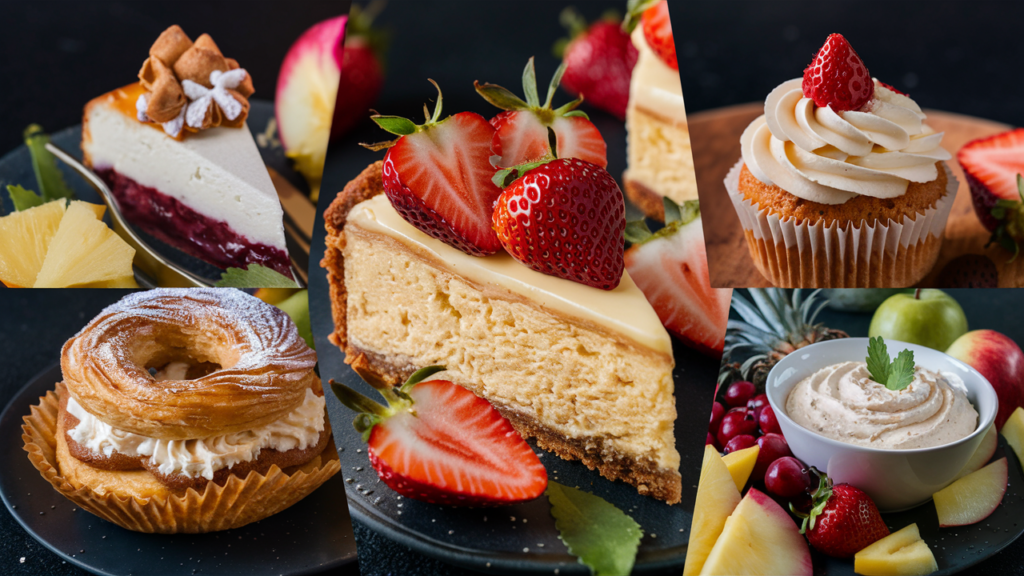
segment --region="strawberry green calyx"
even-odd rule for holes
[[[791,502],[789,505],[790,512],[802,519],[800,534],[806,534],[808,531],[813,530],[817,519],[824,511],[828,502],[832,495],[833,480],[812,466],[807,469],[819,478],[819,485],[811,495],[811,499],[812,507],[808,513],[797,511]]]
[[[545,125],[550,125],[557,117],[579,117],[588,118],[584,112],[576,109],[583,101],[582,95],[578,98],[556,109],[551,108],[554,95],[559,85],[566,68],[565,61],[558,67],[549,85],[545,103],[541,105],[537,88],[534,60],[532,56],[524,69],[523,76],[523,86],[526,99],[525,101],[507,89],[498,85],[487,83],[474,82],[475,89],[483,98],[493,105],[503,110],[512,111],[533,111]]]
[[[998,226],[994,229],[986,246],[997,244],[1013,254],[1007,263],[1013,262],[1020,253],[1019,241],[1024,241],[1024,176],[1018,173],[1016,178],[1019,200],[1011,200],[1003,199],[997,200],[990,213],[998,222]]]
[[[628,0],[627,4],[626,15],[622,25],[624,30],[628,33],[631,33],[639,22],[644,12],[655,4],[661,0]]]
[[[444,371],[445,367],[436,365],[422,368],[413,373],[401,387],[396,388],[388,387],[376,388],[387,401],[387,407],[348,387],[331,379],[329,383],[336,397],[348,408],[358,413],[353,423],[354,428],[361,433],[364,441],[368,440],[373,427],[399,412],[407,410],[412,411],[414,403],[408,392],[416,385],[437,372]]]
[[[653,239],[667,237],[673,235],[682,227],[690,223],[700,216],[699,202],[695,200],[685,201],[681,207],[668,197],[664,197],[663,202],[665,217],[665,225],[653,233],[643,219],[627,223],[624,233],[625,239],[633,245],[641,245]]]
[[[570,36],[561,38],[553,45],[553,55],[560,59],[564,58],[567,47],[573,40],[585,33],[589,29],[590,25],[574,6],[568,6],[562,10],[559,16],[559,22],[567,31]],[[601,16],[599,21],[608,21],[616,24],[622,22],[621,13],[614,9],[608,9]]]
[[[425,122],[419,126],[412,121],[404,117],[389,115],[381,115],[375,111],[370,117],[377,125],[386,131],[399,137],[413,134],[438,124],[443,121],[440,117],[442,109],[442,93],[438,84],[432,79],[427,79],[437,89],[438,95],[432,115],[424,103],[424,110]],[[398,140],[394,140],[370,144],[362,143],[360,145],[370,150],[377,151],[393,146]]]

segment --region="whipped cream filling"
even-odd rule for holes
[[[638,52],[638,57],[632,73],[630,87],[629,107],[640,107],[652,113],[681,125],[686,124],[686,114],[679,72],[666,65],[648,45],[641,26],[637,26],[631,35],[631,40]]]
[[[70,437],[77,443],[93,451],[108,457],[115,452],[131,457],[149,457],[149,462],[156,465],[161,473],[166,475],[183,474],[190,477],[202,477],[212,481],[215,471],[256,459],[264,448],[282,451],[304,449],[316,445],[325,426],[325,399],[308,388],[302,403],[286,416],[265,426],[252,430],[200,439],[180,440],[160,440],[116,429],[83,409],[72,396],[68,398],[67,411],[79,420],[79,424],[69,431]]]
[[[845,362],[823,368],[797,384],[786,399],[786,413],[800,426],[840,442],[882,449],[910,449],[944,445],[969,436],[978,426],[978,414],[966,396],[966,386],[956,373],[936,372],[916,366],[912,384],[897,392],[871,379],[865,362]]]
[[[888,89],[876,80],[873,98],[859,110],[835,112],[831,107],[820,107],[802,93],[802,79],[798,78],[782,83],[770,93],[765,102],[765,113],[750,124],[741,136],[741,149],[744,162],[755,177],[766,184],[778,186],[803,199],[824,204],[841,204],[859,195],[881,198],[892,198],[904,195],[910,182],[924,183],[934,181],[938,175],[936,163],[950,159],[951,154],[941,147],[942,133],[937,133],[924,122],[926,116],[911,98]]]

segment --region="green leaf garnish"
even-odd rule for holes
[[[40,206],[44,204],[43,198],[33,191],[28,190],[19,185],[8,185],[7,189],[13,204],[15,211],[22,211],[33,207]]]
[[[885,343],[882,336],[869,338],[867,362],[867,369],[872,380],[884,385],[889,389],[896,391],[903,390],[913,381],[915,365],[913,352],[907,349],[900,352],[895,361],[890,362],[890,357]]]
[[[250,264],[247,269],[233,268],[228,268],[221,277],[219,281],[215,283],[215,287],[244,288],[294,288],[299,287],[295,281],[271,269],[258,264]]]
[[[641,528],[631,517],[600,497],[580,490],[549,481],[546,493],[560,538],[572,554],[577,557],[579,562],[589,567],[595,576],[627,576],[632,570],[639,544],[643,533]]]
[[[44,203],[60,198],[72,199],[75,197],[74,193],[66,183],[53,155],[45,147],[50,140],[48,136],[38,124],[31,124],[24,132],[25,142],[30,152],[40,194]]]

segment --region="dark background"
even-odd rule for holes
[[[781,82],[800,77],[830,33],[842,33],[860,56],[873,76],[909,94],[922,107],[973,115],[1015,125],[1024,124],[1022,59],[1021,24],[1024,20],[1024,1],[834,1],[747,1],[669,0],[682,84],[688,113],[746,102],[761,101]]]

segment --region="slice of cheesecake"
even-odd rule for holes
[[[698,199],[697,188],[679,73],[663,62],[647,43],[641,26],[637,26],[630,37],[638,51],[638,58],[631,77],[630,93],[626,116],[627,138],[627,170],[624,176],[624,188],[629,199],[648,215],[663,219],[662,197],[668,197],[681,206],[685,201]]]
[[[396,385],[418,368],[434,364],[447,366],[446,377],[490,401],[523,436],[566,459],[578,459],[608,478],[627,481],[641,492],[672,503],[680,501],[679,455],[674,444],[675,399],[672,372],[674,365],[670,338],[641,291],[625,273],[617,289],[605,291],[533,271],[503,252],[485,257],[470,256],[420,232],[398,215],[383,192],[380,161],[370,166],[340,192],[326,212],[327,246],[322,266],[328,271],[335,329],[330,340],[344,350],[347,361],[364,379]]]
[[[285,241],[282,210],[278,196],[249,129],[243,124],[239,127],[219,126],[196,132],[182,131],[178,137],[171,137],[157,124],[138,121],[136,103],[145,91],[138,82],[95,98],[85,106],[82,131],[82,147],[85,164],[93,169],[109,186],[126,218],[134,225],[164,242],[221,268],[235,267],[244,268],[250,264],[260,264],[291,277],[290,262]]]

